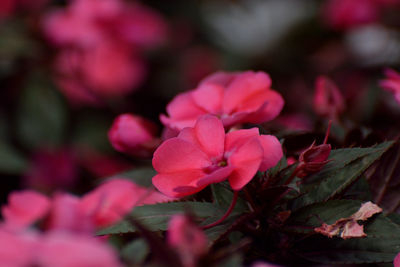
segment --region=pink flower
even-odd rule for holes
[[[400,73],[396,72],[395,70],[389,68],[384,71],[386,78],[385,80],[381,80],[379,84],[382,87],[393,94],[396,101],[400,104]]]
[[[28,231],[20,232],[10,232],[0,228],[0,266],[15,267],[33,266],[50,267],[85,267],[89,266],[104,267],[117,267],[121,266],[116,253],[110,246],[93,237],[84,235],[78,235],[66,232],[53,231],[42,234]]]
[[[160,145],[153,155],[153,166],[158,173],[153,179],[154,186],[165,194],[174,197],[180,197],[193,194],[201,190],[210,184],[228,180],[233,190],[240,190],[251,180],[258,170],[264,171],[276,165],[282,156],[283,152],[280,144],[276,137],[269,135],[260,135],[257,128],[235,131],[225,134],[223,124],[217,117],[210,115],[201,116],[193,128],[189,127],[182,130],[177,137],[169,139]]]
[[[323,76],[319,76],[316,81],[314,97],[314,101],[313,105],[315,113],[320,116],[327,117],[331,119],[334,119],[345,110],[345,105],[343,97],[341,93],[335,84],[327,77]]]
[[[178,95],[168,104],[167,109],[168,116],[162,115],[160,118],[163,124],[171,128],[182,129],[185,127],[193,127],[196,121],[201,115],[208,114],[212,114],[219,117],[225,127],[229,127],[239,123],[262,123],[273,119],[279,114],[283,106],[284,101],[280,94],[270,89],[271,83],[270,77],[265,72],[259,72],[247,71],[240,73],[232,73],[218,72],[205,78],[196,89]]]
[[[50,200],[45,196],[41,194],[34,191],[28,190],[24,191],[14,192],[9,194],[8,199],[8,205],[2,207],[2,215],[7,225],[13,228],[26,227],[34,223],[46,215],[50,208]]]
[[[80,205],[84,213],[90,216],[96,226],[100,227],[109,225],[121,219],[127,212],[131,211],[134,206],[146,204],[152,204],[160,202],[166,202],[172,200],[172,199],[153,190],[142,187],[135,184],[134,183],[124,179],[113,179],[101,185],[91,192],[88,193],[82,197]]]
[[[167,36],[167,25],[158,13],[151,9],[137,3],[126,7],[116,19],[115,25],[115,31],[117,32],[121,39],[144,48],[157,46],[166,40]]]
[[[196,262],[198,258],[207,252],[207,238],[202,230],[193,223],[187,216],[183,215],[174,215],[169,223],[168,230],[168,243],[171,247],[175,248],[179,255],[184,266],[187,267],[192,267],[196,266]]]
[[[94,222],[92,218],[84,210],[81,206],[81,200],[79,197],[66,193],[56,193],[52,200],[52,204],[46,229],[59,230],[78,233],[91,234],[94,232],[95,228]]]
[[[117,253],[108,245],[91,236],[79,235],[63,232],[54,232],[52,231],[44,235],[40,241],[39,245],[36,249],[36,261],[38,266],[49,267],[53,266],[62,267],[84,267],[88,266],[105,267],[118,267],[122,265],[119,262]]]
[[[0,266],[17,267],[32,266],[34,259],[36,253],[35,248],[37,244],[37,235],[32,232],[10,232],[3,228],[0,228]]]
[[[394,267],[400,267],[400,253],[398,253],[394,259],[393,263]]]
[[[155,136],[157,131],[157,127],[153,122],[149,121],[142,117],[131,114],[121,114],[114,120],[113,124],[108,133],[109,139],[113,147],[118,151],[133,155],[138,156],[146,157],[151,155],[159,142]]]
[[[379,19],[380,13],[379,4],[374,0],[329,0],[324,3],[323,9],[323,18],[329,26],[335,29],[344,30],[358,26],[375,22]]]

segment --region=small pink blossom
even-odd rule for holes
[[[139,205],[159,203],[160,202],[166,202],[173,199],[152,190],[137,185],[125,179],[113,179],[101,185],[92,191],[83,196],[80,205],[84,213],[91,217],[94,223],[98,227],[107,226],[119,220],[135,206]]]
[[[171,247],[175,248],[180,257],[182,262],[185,267],[195,267],[197,259],[201,256],[207,252],[207,238],[202,230],[193,223],[187,216],[183,215],[174,215],[169,223],[168,230],[168,243]]]
[[[323,76],[319,76],[316,81],[315,87],[314,100],[314,111],[320,116],[327,117],[331,119],[334,119],[345,110],[345,105],[343,97],[340,91],[334,83],[327,77]]]
[[[386,69],[384,73],[385,73],[386,79],[380,81],[380,86],[393,94],[396,101],[400,104],[400,73],[396,72],[395,70],[391,69],[387,68],[389,69]]]
[[[201,115],[210,114],[218,116],[226,128],[241,123],[262,123],[274,119],[280,112],[283,107],[284,101],[280,94],[270,88],[271,84],[270,78],[265,72],[261,72],[245,71],[247,72],[235,73],[218,72],[207,77],[202,81],[196,89],[182,93],[175,97],[167,106],[168,117],[162,114],[160,118],[164,125],[173,128],[181,130],[185,127],[193,127],[196,121]]]
[[[173,197],[180,197],[193,194],[203,189],[210,184],[228,180],[233,190],[240,190],[251,180],[258,170],[264,171],[276,165],[283,154],[281,146],[277,138],[270,135],[260,135],[257,128],[235,131],[225,134],[223,124],[217,117],[210,115],[201,116],[193,128],[189,127],[182,130],[177,137],[169,139],[159,146],[153,157],[153,166],[158,173],[153,179],[153,185],[163,193]]]
[[[157,127],[154,123],[139,116],[131,114],[121,114],[114,120],[113,124],[108,133],[108,137],[113,147],[117,150],[131,155],[140,156],[146,157],[151,155],[159,142],[156,138]]]
[[[28,190],[23,191],[15,192],[9,194],[8,199],[8,205],[2,207],[2,215],[7,225],[13,228],[26,227],[34,223],[38,220],[42,218],[46,215],[50,208],[50,200],[45,196],[41,194],[34,191]]]

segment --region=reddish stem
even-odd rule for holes
[[[238,191],[234,191],[234,195],[231,203],[230,206],[226,212],[220,219],[215,222],[208,225],[202,226],[202,228],[203,230],[211,228],[220,224],[221,223],[230,215],[234,208],[237,202],[238,197],[239,193]]]
[[[284,184],[284,186],[289,185],[293,180],[296,176],[296,175],[301,168],[300,169],[298,165],[291,175],[286,181]]]
[[[331,128],[332,122],[332,120],[329,120],[328,125],[328,126],[325,136],[323,144],[326,144],[327,143]]]

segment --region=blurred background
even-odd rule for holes
[[[177,1],[149,0],[145,1],[115,0],[1,0],[0,8],[0,202],[4,203],[9,192],[16,189],[33,188],[48,193],[60,190],[84,193],[105,177],[149,163],[151,157],[131,157],[114,150],[108,140],[107,133],[115,117],[123,113],[134,113],[158,125],[158,135],[163,130],[158,116],[165,111],[166,104],[178,93],[195,88],[199,81],[215,71],[263,70],[271,76],[273,88],[284,96],[285,106],[280,116],[263,127],[272,133],[324,131],[320,127],[326,119],[313,109],[315,81],[318,76],[325,75],[335,83],[343,96],[345,106],[333,131],[337,138],[338,146],[360,145],[397,136],[399,132],[400,107],[391,93],[382,89],[378,84],[384,77],[384,68],[400,69],[400,0],[249,0]]]

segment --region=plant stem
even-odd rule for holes
[[[238,191],[234,191],[234,195],[231,203],[228,209],[224,215],[218,220],[215,222],[208,225],[202,226],[202,228],[203,230],[208,229],[220,224],[221,223],[230,215],[234,208],[237,202],[238,197],[239,193]]]

